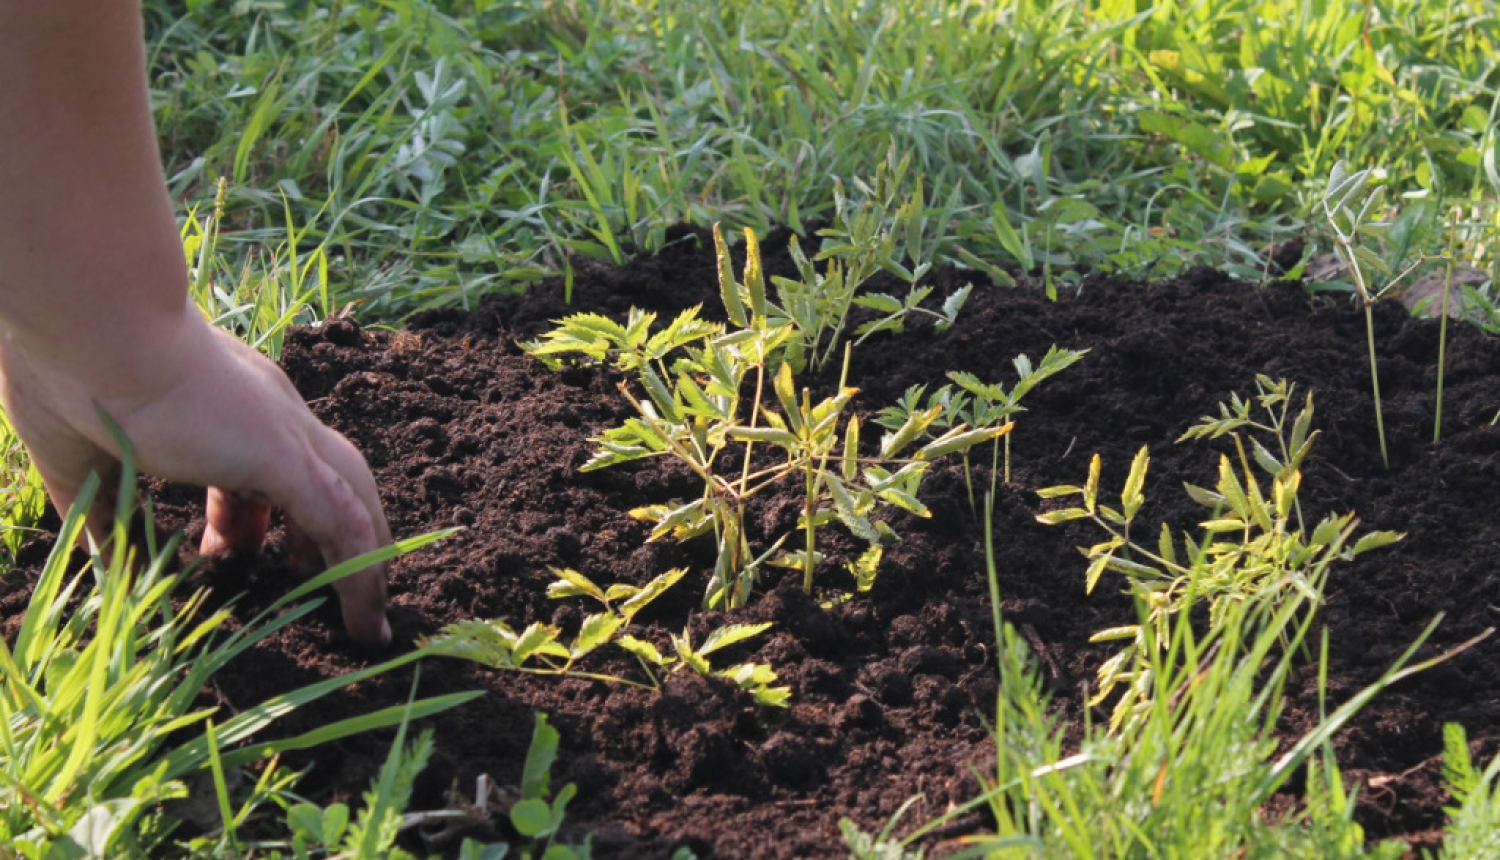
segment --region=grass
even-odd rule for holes
[[[209,317],[275,357],[286,326],[344,313],[390,323],[424,307],[471,306],[487,291],[522,289],[587,257],[617,262],[664,247],[675,223],[806,230],[835,217],[837,195],[876,175],[896,152],[906,166],[887,195],[920,204],[923,256],[1058,294],[1078,287],[1080,267],[1155,278],[1201,262],[1258,282],[1272,275],[1261,252],[1299,235],[1328,251],[1318,208],[1337,162],[1370,173],[1389,203],[1375,218],[1411,211],[1406,257],[1438,256],[1497,272],[1500,117],[1499,20],[1484,0],[1207,0],[1149,5],[1139,0],[915,0],[900,7],[864,0],[699,3],[695,0],[280,2],[276,0],[146,0],[154,111],[198,304]],[[1122,735],[1090,727],[1080,756],[1062,757],[1056,727],[1016,640],[997,623],[1008,680],[998,727],[1007,734],[989,802],[1004,831],[979,850],[1039,856],[1125,856],[1154,834],[1229,823],[1213,837],[1281,856],[1365,856],[1334,762],[1308,741],[1308,811],[1282,828],[1244,814],[1286,768],[1245,780],[1264,764],[1281,671],[1271,642],[1304,641],[1303,615],[1238,608],[1204,637],[1170,619],[1160,623],[1151,708]],[[128,685],[173,674],[208,634],[169,612],[170,579],[122,577],[116,556],[95,556],[106,585],[65,618],[59,561],[21,635],[45,629],[58,647],[17,646],[3,691],[8,766],[35,765],[6,779],[28,802],[8,804],[9,856],[51,856],[41,841],[100,837],[103,851],[152,837],[150,803],[179,790],[172,780],[190,764],[221,775],[224,763],[273,749],[242,746],[243,724],[208,725],[189,752],[163,753],[163,727],[203,723],[177,692],[159,721],[142,704],[102,720],[109,695],[166,695]],[[1459,754],[1463,739],[1450,742],[1450,781],[1458,798],[1451,857],[1492,832],[1496,765],[1481,772]],[[0,534],[10,555],[40,512],[38,484],[15,440],[0,427]],[[237,856],[236,814],[220,790],[225,839],[196,846],[197,856]],[[1198,804],[1170,804],[1207,786],[1224,817],[1184,815]],[[137,759],[99,754],[114,737],[150,741]],[[397,745],[390,768],[407,773],[422,756]],[[272,798],[286,785],[269,770],[255,797]],[[1125,816],[1115,798],[1128,791],[1148,818]],[[1493,311],[1500,297],[1491,286],[1465,299]],[[121,633],[79,644],[88,625]],[[396,707],[348,730],[402,718]],[[179,649],[141,651],[144,641],[182,643]],[[376,806],[390,816],[388,785]]]
[[[872,176],[891,147],[912,159],[900,197],[922,188],[936,223],[934,257],[979,266],[1024,263],[1066,287],[1068,266],[1102,266],[1146,277],[1205,262],[1260,279],[1263,248],[1308,231],[1334,163],[1381,168],[1393,201],[1425,199],[1465,206],[1458,248],[1465,261],[1488,269],[1500,223],[1492,155],[1500,106],[1495,46],[1500,23],[1481,0],[1222,0],[1149,6],[1130,0],[919,0],[900,9],[860,0],[704,4],[687,0],[348,3],[190,2],[183,5],[148,1],[154,101],[172,187],[184,207],[207,205],[221,177],[229,182],[224,238],[233,261],[268,255],[294,232],[303,249],[326,248],[335,301],[382,319],[431,305],[468,304],[486,290],[516,288],[568,268],[570,254],[612,260],[662,247],[673,223],[803,227],[832,217],[835,183]]]

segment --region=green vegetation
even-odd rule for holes
[[[895,841],[888,829],[877,838],[844,826],[856,857],[903,859],[923,856],[905,849],[936,828],[982,804],[995,822],[994,832],[965,838],[954,858],[1058,858],[1213,857],[1395,860],[1407,851],[1402,842],[1367,843],[1332,750],[1332,736],[1382,689],[1471,647],[1490,632],[1418,664],[1408,665],[1441,618],[1434,620],[1377,681],[1348,699],[1288,746],[1275,737],[1290,674],[1315,643],[1309,637],[1326,582],[1327,560],[1354,552],[1341,550],[1355,527],[1353,515],[1326,518],[1310,541],[1288,527],[1297,474],[1281,465],[1273,500],[1261,499],[1246,466],[1247,490],[1222,492],[1216,504],[1228,514],[1205,523],[1202,543],[1185,542],[1190,560],[1176,564],[1166,527],[1160,555],[1136,543],[1114,540],[1091,551],[1091,570],[1115,569],[1129,579],[1140,623],[1127,631],[1129,660],[1114,659],[1100,672],[1105,694],[1126,681],[1130,689],[1114,692],[1115,717],[1106,727],[1086,722],[1079,740],[1051,706],[1043,680],[1021,637],[1001,617],[992,528],[986,531],[988,569],[1001,676],[994,727],[997,761],[980,797]],[[1472,766],[1461,728],[1449,727],[1447,735],[1448,778],[1460,805],[1452,810],[1455,838],[1443,856],[1479,857],[1493,840],[1495,775],[1500,763],[1481,773]],[[1107,528],[1126,527],[1143,498],[1145,453],[1132,468],[1118,511],[1097,503],[1097,468],[1084,488],[1059,488],[1054,497],[1082,495],[1085,507],[1061,510],[1043,521],[1096,518]],[[1263,806],[1299,772],[1305,776],[1300,809],[1282,816],[1263,815]],[[1327,635],[1316,645],[1320,703],[1327,701]],[[1112,556],[1116,548],[1151,560],[1146,564]],[[1370,549],[1392,537],[1377,533],[1360,540]],[[1191,608],[1208,605],[1207,619],[1193,619]],[[1200,435],[1233,431],[1228,420]],[[1225,524],[1230,517],[1244,518],[1235,529]]]
[[[330,300],[384,318],[423,306],[469,303],[481,291],[520,286],[567,267],[571,253],[611,260],[661,247],[675,222],[801,229],[836,215],[836,188],[875,174],[893,150],[908,163],[890,193],[924,206],[924,260],[961,262],[991,272],[1018,264],[1055,290],[1079,263],[1153,277],[1191,263],[1212,263],[1258,281],[1266,273],[1260,250],[1322,224],[1318,208],[1336,163],[1378,168],[1392,200],[1423,200],[1465,212],[1454,230],[1461,261],[1489,270],[1500,222],[1492,150],[1497,138],[1497,19],[1483,0],[1346,2],[1247,0],[1149,5],[1131,0],[924,0],[898,8],[854,0],[707,4],[682,0],[598,0],[579,6],[533,0],[363,3],[148,1],[154,99],[171,185],[184,206],[207,206],[221,177],[228,181],[223,239],[233,271],[249,259],[271,259],[293,229],[304,253],[327,249]],[[1430,235],[1421,253],[1440,251],[1443,237]]]
[[[583,472],[649,457],[670,456],[685,465],[705,486],[700,498],[680,505],[650,505],[631,512],[654,525],[651,541],[670,535],[681,541],[712,533],[718,549],[714,573],[704,598],[704,609],[745,607],[764,564],[802,570],[804,592],[813,592],[815,570],[823,558],[815,538],[819,526],[838,521],[869,547],[847,566],[861,592],[872,587],[886,544],[898,539],[889,525],[870,516],[879,507],[897,508],[923,518],[931,515],[916,495],[933,460],[1001,437],[1014,425],[1000,423],[1002,412],[985,413],[986,425],[955,424],[906,455],[945,411],[943,404],[909,412],[882,437],[875,455],[861,454],[859,417],[844,414],[857,390],[844,385],[852,343],[845,343],[845,364],[835,394],[814,404],[810,388],[796,388],[794,367],[815,363],[836,345],[849,304],[867,299],[851,292],[864,279],[817,278],[797,284],[778,278],[778,305],[768,295],[754,231],[747,229],[743,282],[735,279],[724,238],[716,225],[719,288],[730,324],[727,328],[698,319],[698,307],[687,310],[658,332],[650,331],[656,315],[633,309],[624,325],[596,313],[574,314],[524,349],[556,370],[563,357],[579,356],[593,362],[611,361],[616,368],[636,375],[643,398],[622,388],[639,415],[597,436],[598,450]],[[781,552],[790,534],[779,537],[759,556],[752,550],[744,524],[748,499],[777,485],[802,480],[801,550]],[[830,260],[830,272],[860,271],[865,251],[856,246]],[[841,307],[834,326],[821,311],[808,319],[783,309],[801,300],[812,307]],[[778,453],[771,466],[755,466],[752,457],[758,442]],[[886,317],[861,328],[863,335],[894,328]],[[950,301],[938,316],[950,322],[958,309]],[[831,328],[833,340],[820,350],[824,333]],[[768,376],[775,401],[764,395]]]
[[[1021,356],[1011,390],[960,374],[920,405],[923,390],[902,399],[877,458],[863,457],[846,387],[816,404],[792,374],[833,364],[853,306],[878,313],[852,339],[897,331],[911,314],[954,321],[968,291],[933,309],[923,277],[934,264],[959,264],[1000,285],[1038,286],[1052,297],[1078,285],[1081,266],[1152,278],[1203,262],[1259,283],[1273,276],[1263,250],[1300,235],[1344,256],[1351,283],[1315,286],[1371,304],[1403,266],[1433,257],[1499,274],[1500,21],[1485,0],[1218,0],[1150,5],[1139,0],[704,2],[685,0],[289,2],[285,0],[146,0],[153,104],[196,302],[208,317],[275,358],[286,326],[344,313],[392,323],[420,308],[470,305],[485,291],[522,289],[584,257],[615,261],[661,249],[677,222],[744,228],[752,261],[755,231],[787,224],[817,246],[793,251],[799,278],[774,280],[776,308],[756,263],[737,281],[720,238],[729,336],[687,313],[653,336],[651,316],[570,318],[539,353],[580,352],[642,374],[641,418],[603,438],[596,466],[670,450],[705,478],[702,500],[641,510],[660,536],[715,532],[720,560],[707,602],[742,606],[763,562],[800,567],[811,590],[819,526],[838,520],[870,545],[851,571],[867,587],[889,534],[869,514],[880,503],[922,514],[915,490],[928,459],[1001,437],[1027,389],[1079,357],[1058,349],[1034,367]],[[1103,634],[1131,642],[1100,675],[1117,708],[1111,726],[1086,726],[1075,754],[1018,637],[1000,622],[999,760],[983,797],[999,829],[959,856],[1392,857],[1393,847],[1365,844],[1327,740],[1377,690],[1432,662],[1392,670],[1278,757],[1272,733],[1294,656],[1317,649],[1309,634],[1328,565],[1393,537],[1353,538],[1353,515],[1324,519],[1307,535],[1296,499],[1299,465],[1311,442],[1311,403],[1290,422],[1291,387],[1264,379],[1254,404],[1237,398],[1195,435],[1269,434],[1276,446],[1238,435],[1214,489],[1192,492],[1215,511],[1202,539],[1143,546],[1130,536],[1148,465],[1139,457],[1116,510],[1098,502],[1098,468],[1078,494],[1081,513],[1112,532],[1091,554],[1090,584],[1109,568],[1131,579],[1140,623]],[[0,858],[392,856],[393,828],[430,742],[405,743],[406,721],[464,699],[420,700],[271,744],[251,740],[279,712],[421,655],[421,651],[295,692],[222,721],[194,706],[196,692],[230,657],[309,611],[295,601],[366,559],[329,571],[233,634],[164,568],[173,543],[132,562],[122,530],[79,572],[66,569],[82,517],[69,513],[13,646],[0,645]],[[761,630],[730,624],[695,646],[684,631],[666,650],[624,632],[634,613],[681,573],[628,593],[562,570],[552,595],[603,601],[571,645],[556,628],[479,622],[449,635],[494,664],[558,673],[609,641],[636,655],[648,677],[685,668],[728,676],[767,705],[786,701],[764,663],[714,671],[707,655]],[[231,797],[225,773],[283,750],[398,722],[403,728],[361,814],[295,799],[292,776],[265,762],[247,797]],[[1477,769],[1456,726],[1445,739],[1454,806],[1445,858],[1493,855],[1500,763]],[[509,811],[521,857],[587,857],[554,839],[572,789],[546,785],[558,735],[539,718],[520,799]],[[788,476],[806,482],[801,550],[751,552],[742,524],[746,496]],[[0,541],[9,560],[41,513],[40,483],[8,427],[0,425]],[[214,832],[175,842],[170,804],[201,773],[213,779],[220,820]],[[870,836],[845,827],[858,857],[906,857],[921,834]],[[1305,807],[1275,822],[1258,814],[1263,802],[1305,766]],[[286,840],[256,844],[240,831],[268,803],[284,807]],[[1500,292],[1465,285],[1462,305],[1500,332]],[[878,271],[904,282],[905,296],[857,292]],[[499,860],[511,847],[467,843],[459,856]],[[752,472],[754,447],[777,449],[786,463]],[[732,446],[739,477],[716,474],[713,461]],[[1372,375],[1382,453],[1386,443],[1371,339]],[[1195,604],[1212,606],[1206,630],[1187,623]],[[741,404],[741,384],[754,377],[755,400]],[[1263,495],[1250,461],[1272,478]]]

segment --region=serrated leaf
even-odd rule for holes
[[[1370,550],[1376,549],[1396,543],[1404,538],[1403,534],[1387,531],[1378,531],[1361,536],[1356,542],[1351,552],[1356,556]]]
[[[785,448],[795,448],[799,443],[798,437],[786,430],[770,427],[731,426],[725,429],[725,433],[729,437],[739,441],[764,442],[781,446]]]
[[[855,535],[869,542],[877,542],[879,537],[870,521],[856,512],[855,500],[845,487],[842,481],[830,475],[825,478],[826,483],[834,502],[835,512],[842,523]]]
[[[955,291],[946,298],[942,306],[943,322],[937,327],[940,332],[954,323],[958,314],[967,301],[973,289],[972,283],[968,283]]]
[[[713,631],[705,641],[696,651],[699,655],[707,655],[721,649],[741,642],[765,632],[773,626],[771,622],[755,624],[734,624],[719,628]]]
[[[553,567],[549,566],[549,570],[560,579],[547,587],[547,595],[552,598],[570,597],[586,594],[602,601],[606,599],[605,592],[584,575],[573,569]]]
[[[554,643],[561,633],[557,627],[541,622],[534,622],[521,632],[511,649],[511,659],[517,665],[523,664],[531,657],[544,650],[549,643]],[[567,651],[563,648],[561,656],[567,656]]]
[[[867,592],[873,587],[883,555],[883,547],[877,544],[871,546],[856,559],[848,564],[849,571],[855,578],[858,592]]]
[[[1051,499],[1082,494],[1083,488],[1072,485],[1059,485],[1057,486],[1042,488],[1035,491],[1038,496],[1043,499]]]
[[[791,365],[783,362],[776,375],[773,384],[773,388],[782,408],[785,418],[794,432],[800,434],[804,431],[801,421],[801,416],[794,383]]]
[[[1086,571],[1086,594],[1091,594],[1110,560],[1111,556],[1106,553],[1092,559]]]
[[[1070,521],[1089,518],[1091,513],[1081,508],[1068,508],[1045,512],[1036,517],[1037,521],[1046,525],[1055,525]]]
[[[1242,519],[1249,520],[1254,518],[1254,511],[1244,489],[1235,473],[1228,456],[1221,456],[1219,467],[1219,479],[1216,489],[1219,494],[1234,512]]]
[[[625,634],[616,640],[616,644],[628,652],[645,660],[655,666],[664,666],[666,659],[660,652],[655,645],[647,641],[639,639],[629,634]]]
[[[744,283],[750,302],[750,309],[755,319],[764,319],[767,313],[765,283],[758,240],[755,232],[747,226],[744,230],[746,245],[746,263],[744,269]]]
[[[1088,642],[1095,643],[1117,641],[1135,638],[1140,630],[1139,625],[1128,625],[1108,628],[1100,631],[1090,636]]]
[[[743,303],[739,294],[739,287],[734,277],[731,256],[719,223],[715,223],[713,228],[720,295],[728,317],[733,324],[741,328],[747,327],[749,323]]]
[[[1134,459],[1121,496],[1124,517],[1126,521],[1133,520],[1144,501],[1142,491],[1149,464],[1149,455],[1147,446],[1142,446]]]
[[[1258,466],[1271,476],[1276,476],[1281,474],[1283,466],[1276,458],[1259,440],[1251,437],[1252,455]]]
[[[1219,518],[1201,522],[1199,527],[1210,533],[1216,533],[1243,530],[1247,525],[1245,520],[1237,518]]]
[[[931,511],[913,495],[895,487],[891,487],[878,491],[876,494],[880,499],[890,503],[918,517],[931,518]]]
[[[840,473],[845,481],[854,481],[857,475],[858,465],[860,430],[861,425],[858,416],[852,416],[846,424],[843,456],[840,466]]]
[[[1001,386],[983,383],[977,377],[970,373],[959,371],[950,371],[947,375],[949,379],[971,394],[990,402],[1007,402],[1009,397]]]
[[[626,617],[630,618],[682,579],[686,572],[686,568],[674,568],[655,577],[620,607],[620,613]]]
[[[1083,504],[1086,511],[1091,514],[1096,510],[1097,498],[1102,462],[1100,455],[1096,453],[1091,459],[1088,477],[1083,492]]]
[[[599,613],[585,617],[580,629],[579,634],[569,652],[570,659],[577,660],[610,641],[613,637],[626,622],[625,618],[609,613]]]
[[[1162,523],[1159,539],[1158,552],[1159,556],[1170,565],[1176,565],[1177,561],[1173,537],[1170,528],[1167,523]]]
[[[884,434],[880,447],[880,458],[885,459],[892,458],[922,434],[927,428],[942,412],[941,406],[936,406],[918,411],[910,415],[900,428],[892,433]]]
[[[1224,506],[1226,502],[1221,495],[1195,485],[1185,483],[1184,488],[1190,499],[1203,506],[1211,508],[1218,508]]]
[[[1000,437],[1010,432],[1014,427],[1014,421],[997,427],[985,427],[969,430],[963,425],[954,428],[921,448],[913,455],[915,459],[922,460],[936,459],[947,454],[966,450],[974,446]]]
[[[855,298],[853,304],[887,314],[900,314],[906,309],[901,300],[888,294],[882,293],[869,293]]]

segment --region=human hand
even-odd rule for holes
[[[69,509],[91,470],[104,477],[103,490],[88,514],[89,531],[98,539],[108,534],[113,522],[112,476],[118,474],[120,449],[96,411],[96,404],[117,422],[134,448],[139,471],[165,479],[208,487],[207,524],[200,550],[258,549],[267,531],[271,504],[285,512],[289,554],[299,571],[309,574],[392,542],[373,477],[361,454],[342,436],[319,422],[276,364],[205,320],[186,302],[180,317],[129,351],[111,350],[106,374],[97,356],[80,347],[80,361],[69,361],[70,351],[36,348],[33,340],[0,324],[0,397],[60,512]],[[335,582],[347,631],[354,640],[367,645],[388,644],[392,634],[385,616],[387,564],[380,564]]]

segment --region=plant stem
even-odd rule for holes
[[[812,458],[808,457],[805,472],[804,526],[805,530],[805,550],[803,562],[803,588],[805,593],[812,594],[815,559],[815,542],[814,507],[816,494],[814,465]]]
[[[1453,271],[1454,246],[1456,238],[1458,215],[1458,210],[1454,209],[1454,224],[1449,233],[1449,237],[1443,298],[1441,313],[1434,427],[1434,443],[1440,442],[1442,414],[1445,361],[1446,339]]]
[[[1377,430],[1383,463],[1385,467],[1389,469],[1389,461],[1384,430],[1375,346],[1375,338],[1373,324],[1373,301],[1369,299],[1364,299],[1364,310],[1367,326],[1367,340],[1372,382]]]

